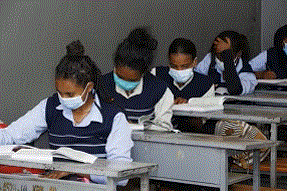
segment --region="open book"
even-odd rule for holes
[[[0,146],[0,155],[8,155],[14,160],[15,160],[40,163],[51,164],[53,163],[53,158],[58,158],[71,160],[86,163],[94,163],[97,158],[96,156],[80,151],[65,147],[62,147],[56,150],[46,149],[39,149],[31,146],[21,145],[2,145],[4,146]]]
[[[188,103],[184,104],[179,104],[173,105],[172,110],[175,111],[188,111],[201,112],[214,111],[219,110],[223,110],[224,108],[223,104],[225,99],[225,97],[223,96],[219,96],[217,97],[207,97],[201,98],[203,97],[198,98],[194,98],[190,99]]]

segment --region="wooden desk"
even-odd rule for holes
[[[100,190],[116,191],[116,181],[136,177],[141,178],[141,191],[149,191],[149,172],[158,168],[156,164],[139,163],[135,162],[110,161],[103,159],[97,159],[94,164],[89,164],[66,162],[55,162],[52,164],[44,164],[27,162],[15,161],[10,159],[9,157],[1,156],[0,160],[0,164],[14,166],[18,166],[32,168],[36,168],[48,170],[52,170],[65,171],[74,173],[91,174],[106,176],[108,180],[107,185],[92,184],[83,183],[74,181],[58,180],[39,178],[32,175],[28,176],[0,174],[0,185],[3,191],[5,187],[10,187],[15,188],[14,190],[27,190],[68,191],[79,190],[83,191]]]
[[[271,124],[271,141],[277,141],[277,126],[287,122],[287,107],[262,106],[258,105],[236,105],[224,104],[224,110],[220,111],[206,112],[195,112],[177,111],[173,111],[175,115],[183,116],[198,117],[202,117],[219,120],[221,119],[240,120],[248,122],[258,123],[265,124]],[[276,147],[271,147],[271,169],[270,173],[271,181],[271,187],[276,188],[276,169],[277,151]],[[242,100],[246,100],[252,97],[251,95],[245,96],[247,97],[242,96]],[[263,100],[267,102],[267,99]],[[260,98],[255,98],[258,99]]]
[[[267,147],[275,146],[276,142],[268,140],[266,141],[248,141],[238,138],[209,135],[182,133],[177,134],[169,132],[143,131],[133,131],[132,138],[135,144],[132,150],[132,156],[135,161],[154,163],[159,164],[159,169],[155,172],[151,173],[151,179],[161,180],[214,187],[219,187],[221,191],[227,191],[229,185],[252,178],[251,174],[228,173],[228,156],[229,156],[241,151],[250,150],[254,152],[254,162],[253,185],[253,189],[257,191],[260,186],[259,157],[259,149]]]

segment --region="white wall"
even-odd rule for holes
[[[3,0],[1,4],[0,25],[1,29],[0,44],[1,48],[0,73],[1,92],[0,99],[0,118],[8,123],[18,118],[42,100],[54,92],[54,70],[60,59],[65,53],[65,46],[72,41],[78,39],[84,44],[87,53],[97,62],[104,73],[110,71],[113,67],[113,61],[112,57],[118,43],[127,36],[131,29],[143,25],[151,27],[151,31],[159,41],[159,45],[155,65],[167,65],[167,49],[172,40],[178,37],[190,38],[197,46],[199,59],[203,58],[208,51],[216,35],[224,30],[235,30],[247,35],[251,42],[251,46],[257,54],[260,49],[260,33],[255,31],[260,31],[260,0],[215,0],[211,1],[199,0],[182,1],[178,0],[159,0],[155,1],[147,0],[128,0],[122,1],[114,0],[92,1],[36,0]]]
[[[262,24],[261,33],[261,44],[262,50],[265,50],[269,48],[273,47],[273,38],[275,33],[277,29],[287,24],[287,1],[285,0],[262,0],[262,11],[261,15],[262,19],[261,20]]]

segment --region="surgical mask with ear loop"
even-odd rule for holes
[[[83,96],[88,86],[88,83],[84,90],[82,94],[78,96],[70,98],[62,98],[60,94],[59,93],[58,91],[58,97],[61,104],[67,108],[71,110],[73,110],[77,109],[83,105],[84,105],[88,98],[89,93],[88,92],[84,101],[82,100],[82,96]]]

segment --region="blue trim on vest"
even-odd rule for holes
[[[276,75],[278,79],[283,79],[287,78],[287,56],[283,50],[282,49],[274,48],[274,47],[267,50],[267,65],[266,63],[267,69],[268,69],[272,70]]]
[[[193,97],[200,97],[204,95],[211,87],[212,86],[212,82],[209,78],[208,76],[197,73],[199,72],[194,72],[194,76],[190,83],[187,85],[181,90],[178,89],[174,84],[174,79],[168,74],[169,72],[169,67],[167,66],[159,66],[161,67],[156,67],[156,76],[161,79],[165,81],[175,97],[176,98],[180,97],[185,99],[189,99]]]
[[[49,143],[51,148],[55,149],[59,148],[58,144],[64,146],[77,150],[83,151],[92,154],[106,154],[105,148],[107,140],[112,128],[114,118],[117,113],[121,112],[119,108],[107,103],[100,101],[101,106],[99,109],[102,115],[103,119],[103,123],[93,121],[86,127],[74,127],[73,122],[65,118],[62,114],[63,110],[57,110],[56,107],[60,105],[57,93],[52,96],[48,98],[46,108],[46,121],[48,126],[49,138]]]
[[[123,107],[127,116],[128,120],[135,122],[137,122],[138,118],[144,115],[148,115],[153,113],[156,104],[157,104],[164,94],[167,88],[167,86],[165,82],[150,74],[151,73],[146,73],[143,78],[143,86],[142,93],[138,95],[133,96],[128,99],[125,98],[125,97],[118,93],[116,91],[115,83],[113,77],[113,72],[111,72],[103,76],[103,81],[108,92],[112,98],[114,98],[115,102],[122,107]]]

